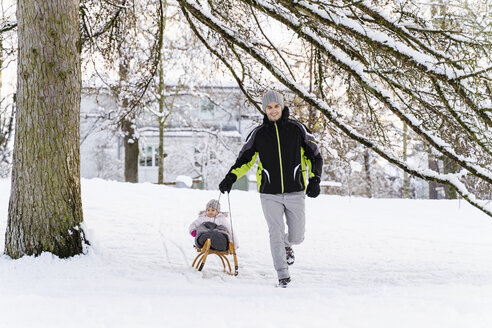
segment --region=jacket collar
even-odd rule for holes
[[[282,114],[279,120],[276,121],[277,125],[280,126],[282,125],[288,120],[289,116],[289,108],[285,106],[283,110],[282,109]],[[267,116],[268,115],[264,114],[263,124],[267,126],[273,126],[274,124],[274,122],[270,121]]]

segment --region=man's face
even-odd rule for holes
[[[279,103],[275,102],[270,102],[266,107],[266,113],[269,120],[273,122],[277,121],[281,117],[282,113],[282,109]]]

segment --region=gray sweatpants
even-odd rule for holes
[[[278,280],[289,277],[288,265],[286,259],[286,254],[285,247],[288,246],[299,244],[304,240],[305,226],[305,196],[304,192],[293,192],[295,193],[275,194],[260,194],[262,207],[269,230],[271,253],[273,258],[274,266],[277,272]],[[285,230],[284,215],[285,214],[288,231],[286,234]]]

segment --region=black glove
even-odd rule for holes
[[[225,177],[220,183],[219,185],[219,189],[221,192],[222,193],[228,192],[229,193],[231,189],[233,184],[236,180],[237,179],[236,175],[232,173],[228,173]]]
[[[306,191],[307,196],[312,198],[316,198],[320,193],[320,187],[319,182],[320,184],[320,178],[318,177],[311,177],[309,180],[309,182]]]

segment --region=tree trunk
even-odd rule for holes
[[[12,182],[6,236],[5,253],[14,259],[26,255],[38,255],[44,252],[50,252],[63,258],[82,253],[82,243],[85,239],[81,224],[83,219],[81,197],[79,140],[81,83],[80,60],[79,0],[18,0],[17,5],[18,35],[17,110],[13,159]]]
[[[164,93],[165,89],[164,80],[164,73],[162,53],[163,53],[163,37],[165,29],[166,20],[167,16],[167,1],[161,1],[159,3],[160,16],[159,27],[159,54],[158,58],[159,66],[159,75],[158,94],[159,110],[160,116],[158,117],[159,123],[159,136],[158,159],[158,184],[164,184],[164,126],[166,120],[164,116]]]
[[[406,123],[403,123],[403,161],[407,163],[407,158],[408,138],[408,127]],[[406,198],[410,198],[409,189],[409,177],[407,172],[403,170],[403,198],[408,199]]]
[[[163,39],[165,19],[164,12],[164,7],[162,1],[160,3],[160,11],[159,34],[159,56],[158,54],[159,73],[158,94],[159,112],[160,116],[158,117],[159,123],[159,136],[158,159],[158,184],[164,184],[164,118],[163,116],[164,112],[164,73],[162,53],[163,51]]]
[[[428,168],[436,172],[439,172],[439,168],[437,159],[435,157],[431,152],[429,149],[428,154]],[[429,181],[428,183],[429,187],[429,199],[438,199],[438,192],[437,187],[438,189],[439,184],[433,181]]]
[[[125,153],[124,170],[125,181],[127,182],[138,183],[138,161],[139,151],[138,140],[135,136],[134,122],[130,119],[125,119],[122,123],[122,130],[125,134],[124,139],[124,149]]]
[[[455,173],[458,171],[458,167],[457,163],[446,157],[444,157],[443,162],[443,169],[445,174],[450,173]],[[444,188],[445,194],[445,198],[448,199],[457,199],[457,193],[455,189],[445,184]]]
[[[0,95],[1,97],[2,84],[2,80],[3,62],[3,39],[1,33],[0,35]]]
[[[364,166],[366,185],[366,195],[368,198],[372,198],[372,184],[370,170],[370,156],[369,151],[366,147],[363,154],[364,162]]]
[[[129,102],[124,85],[126,84],[128,74],[129,60],[127,53],[123,50],[124,45],[120,44],[119,52],[120,62],[119,66],[120,84],[121,82],[120,91],[120,103],[121,107],[120,112],[122,113],[123,117],[121,121],[121,129],[124,135],[124,149],[125,153],[124,168],[124,173],[125,181],[136,183],[138,182],[138,162],[139,150],[138,139],[135,133],[135,113],[130,111],[129,106]]]
[[[165,122],[161,116],[159,116],[159,136],[158,159],[158,184],[164,184],[164,126]],[[162,116],[164,114],[163,106],[164,99],[163,96],[163,86],[161,86],[161,79],[160,77],[159,86],[159,112]],[[160,74],[161,76],[162,71],[161,69]]]

